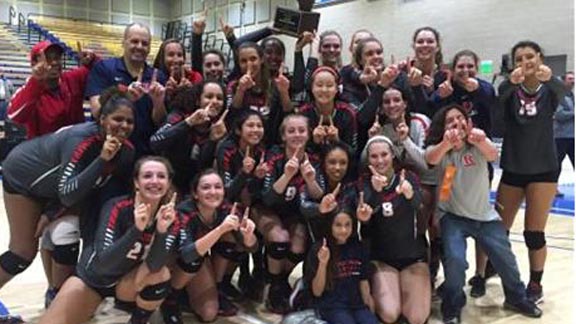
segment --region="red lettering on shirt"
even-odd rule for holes
[[[473,156],[471,153],[467,153],[462,157],[462,161],[465,167],[468,167],[473,166],[476,164]]]

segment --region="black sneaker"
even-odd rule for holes
[[[230,282],[229,281],[225,281],[225,282],[218,283],[218,290],[225,296],[232,301],[236,301],[241,300],[243,296],[241,292]]]
[[[543,298],[543,292],[542,285],[538,283],[534,282],[529,282],[529,283],[526,289],[526,296],[529,301],[535,304],[539,304],[543,303],[544,299]]]
[[[190,313],[194,313],[193,309],[190,306],[188,293],[187,293],[186,289],[182,289],[178,294],[177,292],[177,302],[181,311],[181,312]]]
[[[490,260],[488,260],[486,264],[485,270],[484,277],[486,280],[494,276],[497,276],[498,274],[494,267],[493,266]]]
[[[165,302],[161,304],[160,309],[164,323],[167,324],[183,324],[182,314],[179,306],[177,302],[173,302],[169,303]]]
[[[290,284],[287,279],[282,283],[281,289],[282,291],[282,293],[285,297],[289,299],[290,296],[293,290],[292,286]]]
[[[242,293],[242,295],[256,302],[262,303],[263,299],[263,293],[265,285],[264,276],[258,278],[250,275],[246,276],[240,276],[238,283],[240,289]]]
[[[236,315],[238,311],[238,307],[231,302],[228,298],[221,293],[219,291],[218,295],[218,299],[219,305],[218,315],[224,317],[229,317],[234,316]]]
[[[513,303],[506,300],[504,304],[504,308],[521,314],[528,317],[534,318],[538,318],[542,316],[542,310],[538,308],[535,304],[528,300],[523,301],[518,303]]]
[[[438,286],[435,290],[435,294],[441,299],[443,298],[444,286],[444,282]]]
[[[477,274],[469,280],[469,284],[471,285],[470,296],[474,298],[478,298],[484,296],[486,293],[486,279]]]
[[[289,304],[289,294],[287,297],[284,291],[284,287],[280,284],[271,284],[266,302],[266,307],[270,312],[283,315],[288,313],[290,309]]]

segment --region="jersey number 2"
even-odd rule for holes
[[[140,242],[135,242],[135,243],[132,248],[128,253],[126,256],[128,258],[134,260],[138,260],[140,256],[143,249],[143,244]]]

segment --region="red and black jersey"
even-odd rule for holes
[[[217,162],[218,169],[224,181],[227,199],[229,201],[241,202],[245,205],[251,205],[257,201],[261,200],[261,194],[263,183],[263,179],[259,179],[252,174],[246,174],[242,171],[243,165],[243,161],[245,157],[244,152],[241,151],[239,145],[235,139],[229,137],[219,145],[217,153]],[[258,146],[252,149],[251,155],[257,165],[262,157],[267,154],[263,147]]]
[[[100,127],[96,123],[90,122],[64,128],[55,133],[36,138],[25,142],[14,148],[3,162],[3,175],[14,190],[21,194],[36,198],[59,199],[64,206],[71,206],[77,204],[89,194],[94,189],[103,187],[114,177],[121,179],[125,182],[129,182],[135,152],[131,143],[127,140],[123,141],[121,148],[111,161],[104,161],[100,156],[105,137],[101,135]]]
[[[325,235],[324,231],[325,227],[331,225],[327,223],[333,213],[337,213],[344,209],[351,211],[356,211],[358,193],[357,188],[357,183],[355,182],[342,182],[339,193],[336,198],[338,205],[331,213],[323,214],[319,211],[319,206],[322,199],[318,200],[311,198],[307,190],[304,190],[302,196],[303,198],[301,202],[300,209],[301,214],[307,219],[311,226],[313,237],[311,238],[315,241]],[[333,188],[328,188],[328,183],[324,174],[321,174],[318,180],[319,184],[324,191],[325,195],[331,192]]]
[[[268,151],[268,156],[266,160],[269,166],[270,172],[265,178],[263,192],[263,200],[266,205],[272,208],[280,214],[287,217],[291,216],[300,215],[300,205],[304,196],[303,194],[306,186],[304,179],[299,172],[291,179],[288,185],[283,193],[277,193],[273,188],[274,183],[284,174],[284,167],[289,158],[286,157],[284,146],[276,146]],[[308,152],[307,154],[311,163],[316,170],[317,180],[320,175],[319,168],[319,159],[314,153]]]
[[[205,256],[200,256],[196,249],[195,242],[219,226],[224,220],[230,212],[230,205],[224,204],[218,209],[212,222],[208,223],[200,213],[194,201],[188,198],[177,206],[178,215],[181,225],[178,234],[179,256],[180,260],[196,270],[201,266]]]
[[[94,287],[108,287],[113,285],[121,278],[144,261],[151,271],[156,271],[165,265],[175,245],[180,226],[178,218],[169,228],[166,233],[161,234],[156,231],[156,222],[151,223],[142,233],[134,224],[134,201],[132,197],[124,196],[109,200],[101,210],[96,238],[93,243],[84,250],[77,268],[79,277]]]
[[[341,101],[336,101],[331,117],[335,127],[338,128],[340,140],[349,145],[351,152],[355,152],[357,149],[357,129],[356,112],[349,104]],[[312,130],[318,126],[320,120],[320,116],[313,102],[300,107],[300,113],[307,117],[309,126]],[[324,125],[328,125],[329,121],[324,118]]]
[[[244,95],[242,107],[233,107],[233,100],[238,84],[238,80],[234,80],[229,83],[227,87],[227,100],[230,110],[227,116],[227,125],[231,126],[227,129],[233,129],[234,122],[245,110],[249,109],[257,111],[261,114],[264,120],[265,137],[264,138],[267,148],[280,142],[279,127],[285,115],[280,99],[278,91],[274,83],[272,83],[270,93],[264,90],[257,90],[254,88],[247,90]]]
[[[373,212],[369,222],[362,226],[363,239],[369,239],[371,250],[371,259],[383,262],[411,258],[424,258],[426,254],[426,242],[422,235],[418,235],[417,224],[417,216],[420,206],[421,194],[418,182],[412,174],[408,173],[405,181],[409,181],[413,188],[414,192],[412,199],[408,200],[403,195],[395,192],[400,179],[397,174],[391,180],[389,185],[380,192],[374,191],[369,175],[361,181],[365,202],[373,208]]]
[[[500,115],[506,125],[502,147],[501,166],[504,171],[525,175],[530,175],[557,171],[559,168],[554,139],[553,125],[555,112],[565,93],[565,88],[562,82],[553,76],[549,81],[542,83],[534,93],[530,93],[521,85],[514,85],[508,79],[500,84],[498,93],[502,109]]]
[[[174,110],[167,116],[167,120],[150,139],[150,145],[153,151],[168,158],[174,168],[175,172],[178,176],[173,180],[180,192],[187,192],[190,182],[196,173],[201,170],[212,166],[214,161],[215,153],[217,142],[210,140],[209,136],[210,132],[209,124],[191,127],[185,120],[190,114],[178,110]]]

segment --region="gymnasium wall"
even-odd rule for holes
[[[396,57],[401,58],[411,53],[410,45],[413,31],[420,26],[431,25],[441,32],[445,61],[449,61],[455,52],[464,48],[475,50],[483,60],[492,60],[497,73],[502,53],[507,53],[515,42],[522,39],[531,39],[540,43],[548,55],[567,55],[568,70],[574,66],[574,1],[568,0],[371,0],[354,0],[317,9],[321,14],[320,30],[335,29],[343,35],[346,48],[353,30],[367,28],[375,32],[384,44],[386,60],[392,52]],[[188,23],[195,17],[201,15],[205,7],[210,8],[207,20],[207,32],[218,31],[218,16],[236,28],[237,35],[271,24],[276,5],[296,7],[297,0],[245,0],[243,9],[241,0],[25,0],[0,0],[0,21],[8,21],[8,5],[15,5],[20,13],[36,12],[76,18],[90,19],[117,23],[142,22],[148,24],[156,35],[160,34],[162,23],[174,19],[180,19]],[[288,48],[287,63],[291,66],[294,38],[282,36]],[[349,52],[344,48],[345,63],[349,60]]]
[[[531,39],[539,43],[548,55],[567,55],[567,65],[570,70],[574,65],[574,1],[568,0],[372,0],[355,0],[316,9],[321,15],[320,30],[335,29],[343,35],[346,48],[354,29],[367,28],[376,33],[384,45],[386,60],[391,52],[400,58],[412,52],[410,48],[412,33],[416,28],[427,25],[437,28],[442,33],[442,43],[445,61],[449,61],[458,50],[466,48],[476,51],[483,60],[493,60],[495,73],[499,68],[501,55],[508,52],[515,42],[525,39]],[[211,31],[218,27],[217,16],[220,15],[233,26],[240,26],[241,1],[227,0],[173,0],[172,14],[174,18],[178,18],[188,23],[203,11],[204,5],[212,9],[208,17],[207,31]],[[296,6],[296,0],[247,0],[243,20],[245,28],[237,28],[237,33],[248,31],[271,23],[276,5]],[[294,38],[283,37],[288,47],[293,48]],[[350,55],[346,49],[343,53],[347,63]],[[292,62],[291,54],[286,61]]]
[[[155,35],[160,35],[162,24],[169,21],[171,17],[171,1],[167,0],[28,0],[24,1],[20,0],[0,0],[0,21],[4,22],[8,21],[8,9],[10,5],[14,5],[18,12],[23,13],[25,17],[28,13],[36,13],[81,19],[85,19],[122,24],[127,24],[133,22],[139,22],[144,23],[149,26]]]

